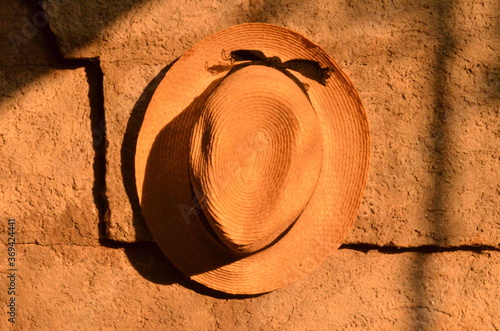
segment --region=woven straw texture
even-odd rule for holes
[[[325,51],[302,36],[285,28],[266,24],[254,23],[236,26],[206,38],[189,50],[171,67],[158,87],[147,110],[137,143],[136,162],[136,183],[144,217],[158,245],[179,269],[194,280],[214,289],[235,294],[256,294],[274,290],[302,277],[328,258],[343,241],[357,214],[366,181],[369,156],[369,132],[365,112],[353,86],[337,65]],[[260,50],[268,56],[278,56],[283,61],[294,59],[310,59],[334,70],[325,86],[298,73],[292,72],[307,88],[308,96],[289,78],[275,69],[261,66],[249,66],[225,77],[234,64],[224,59],[223,54],[242,49]]]

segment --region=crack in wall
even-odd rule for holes
[[[375,245],[369,244],[363,244],[346,244],[342,245],[339,249],[360,251],[366,253],[370,251],[376,251],[380,253],[389,254],[398,254],[412,252],[428,254],[436,253],[449,252],[454,252],[461,251],[481,253],[487,251],[495,251],[500,252],[500,247],[497,247],[485,245],[479,245],[477,246],[469,245],[451,246],[425,245],[410,247],[384,246]]]

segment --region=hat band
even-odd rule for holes
[[[334,69],[327,67],[322,67],[319,62],[305,59],[294,59],[283,62],[280,57],[276,56],[267,57],[264,53],[258,50],[237,50],[230,53],[229,58],[223,50],[222,58],[232,62],[251,61],[238,64],[231,69],[225,77],[249,65],[261,65],[273,68],[283,73],[295,82],[309,98],[307,90],[303,83],[288,70],[293,70],[325,86],[327,81]]]

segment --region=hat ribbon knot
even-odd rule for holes
[[[279,70],[293,80],[303,91],[307,95],[306,89],[303,83],[287,70],[293,70],[298,72],[304,76],[313,80],[325,86],[329,77],[334,70],[328,67],[322,67],[319,62],[305,59],[294,59],[283,62],[279,57],[275,56],[267,57],[262,51],[256,50],[235,50],[230,53],[228,58],[223,51],[223,59],[233,61],[231,62],[251,61],[238,64],[231,69],[228,73],[228,75],[249,65],[261,65],[270,67]]]

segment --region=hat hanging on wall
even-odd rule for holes
[[[268,292],[288,284],[304,276],[333,254],[346,236],[357,214],[366,182],[369,158],[369,130],[365,112],[355,88],[331,57],[320,47],[299,34],[283,27],[259,23],[252,23],[235,26],[204,39],[189,50],[173,64],[157,88],[147,109],[137,143],[135,164],[137,188],[143,215],[155,241],[175,266],[192,279],[216,290],[234,294],[255,294]]]

